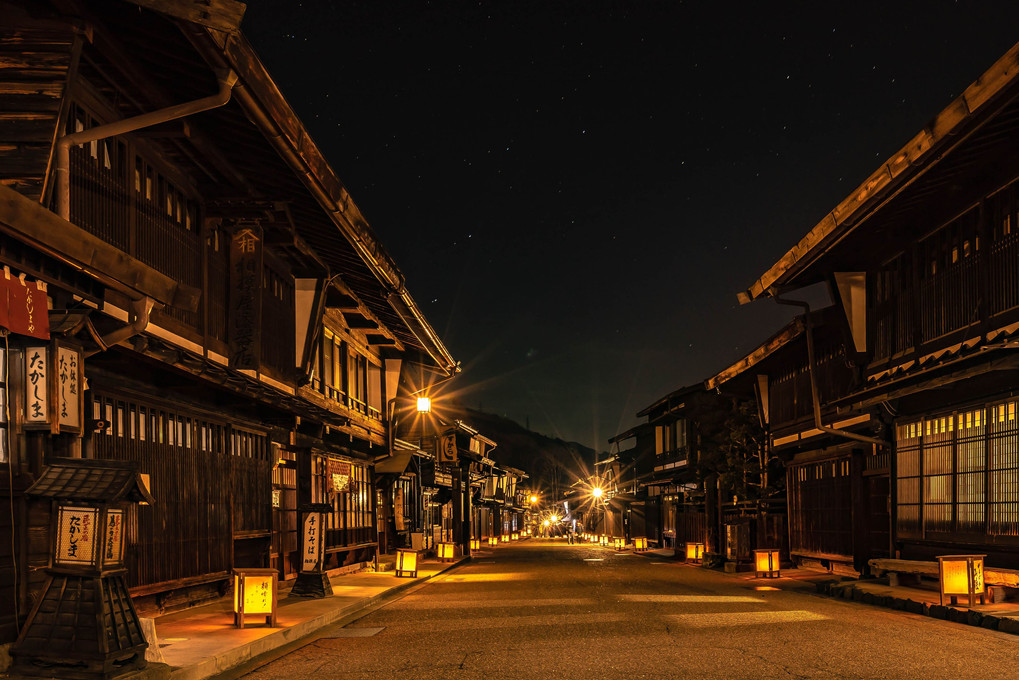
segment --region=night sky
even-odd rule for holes
[[[465,371],[450,385],[465,405],[508,416],[542,433],[605,449],[607,438],[638,423],[634,413],[680,386],[703,380],[747,353],[796,313],[765,300],[740,308],[735,293],[746,288],[853,189],[1019,39],[1019,2],[873,2],[869,3],[502,1],[498,2],[250,1],[243,27],[268,69],[407,278],[411,293]]]

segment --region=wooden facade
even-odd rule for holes
[[[54,455],[129,462],[145,478],[156,503],[126,510],[126,582],[141,611],[161,612],[222,595],[234,567],[273,567],[286,580],[299,571],[298,507],[326,502],[326,569],[364,562],[374,557],[379,539],[374,461],[393,456],[391,431],[398,397],[410,394],[408,365],[423,366],[429,375],[452,376],[458,367],[408,293],[401,274],[239,31],[193,22],[184,3],[162,3],[163,13],[112,0],[32,2],[0,0],[0,262],[4,279],[41,296],[50,337],[39,339],[11,326],[0,385],[12,409],[0,458],[0,501],[14,510],[0,518],[0,645],[12,641],[42,586],[49,536],[50,504],[23,495]],[[28,398],[32,377],[25,361],[37,345],[50,351],[50,419],[36,420]],[[57,361],[73,349],[82,364],[78,411],[66,412],[66,379]],[[172,105],[202,105],[181,119],[154,113]]]
[[[1019,138],[1019,45],[1015,46],[846,199],[740,297],[745,301],[820,282],[827,282],[835,300],[844,360],[854,377],[846,389],[825,395],[822,404],[844,423],[863,423],[881,444],[861,447],[835,435],[827,459],[789,469],[800,482],[802,503],[814,496],[829,499],[808,528],[791,530],[791,542],[800,531],[819,553],[845,542],[839,536],[872,536],[870,545],[855,547],[857,568],[862,570],[861,557],[881,554],[879,524],[887,519],[885,556],[927,560],[943,554],[986,553],[988,566],[1019,566],[1019,463],[1015,411],[1019,365],[1012,353],[1019,322],[1019,235],[1017,231],[1019,164],[1008,152]],[[771,411],[793,408],[789,395],[779,404],[772,400]],[[848,488],[837,481],[841,474],[850,477]]]

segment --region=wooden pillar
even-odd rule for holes
[[[866,483],[863,477],[866,453],[859,449],[854,448],[850,455],[850,472],[851,492],[853,557],[854,569],[862,575],[867,571],[869,554],[869,538],[867,528],[867,511],[868,503]]]

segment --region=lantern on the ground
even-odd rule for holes
[[[756,549],[753,551],[754,557],[755,573],[755,577],[781,577],[780,558],[779,549]]]
[[[490,536],[488,540],[489,547],[495,547],[498,545],[499,541],[498,537],[494,536]]]
[[[686,542],[686,561],[701,562],[703,558],[703,554],[705,549],[705,544],[702,542]]]
[[[276,627],[277,590],[278,570],[270,568],[233,569],[234,583],[234,607],[235,627],[244,628],[246,615],[257,615],[262,616],[269,627]]]
[[[437,555],[440,560],[444,562],[452,561],[455,557],[455,544],[448,542],[437,543]]]
[[[973,607],[977,597],[983,605],[985,599],[985,593],[983,569],[984,555],[952,555],[950,556],[938,556],[941,603],[944,606],[946,596],[951,604],[955,604],[957,596],[964,596],[968,598],[968,606]]]
[[[511,535],[511,540],[514,541],[519,540],[520,536],[521,535],[517,532],[513,532]]]
[[[481,543],[480,539],[472,538],[470,541],[470,550],[481,550]]]
[[[500,542],[505,543],[509,542],[510,538],[508,534],[504,534],[500,536]]]
[[[418,551],[407,549],[398,549],[396,558],[395,573],[396,577],[401,577],[408,576],[416,579],[418,570]]]
[[[635,537],[634,539],[633,548],[634,552],[642,552],[647,551],[647,537]]]
[[[613,540],[613,547],[617,550],[621,550],[625,549],[625,538],[619,537],[614,537]]]
[[[604,535],[600,535],[598,543],[602,546],[607,546],[609,541],[608,536]]]

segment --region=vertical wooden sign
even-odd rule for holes
[[[259,366],[261,325],[262,241],[261,229],[256,226],[245,226],[238,229],[232,234],[230,248],[229,335],[230,367],[243,370],[257,370]]]

